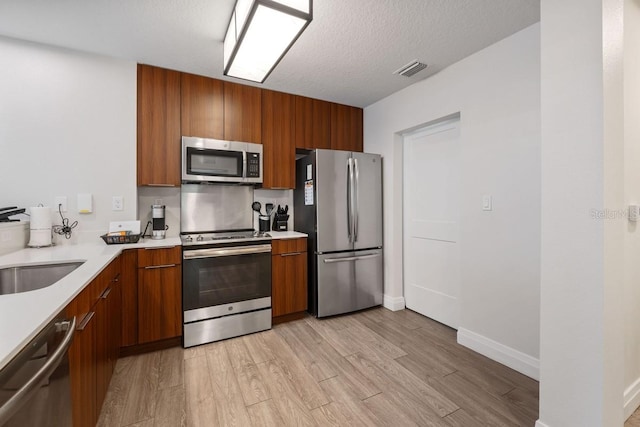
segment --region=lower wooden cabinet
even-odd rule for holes
[[[168,265],[146,266],[138,270],[138,343],[141,344],[180,336],[182,331],[181,282],[181,264]]]
[[[275,323],[287,317],[297,313],[304,313],[307,309],[307,239],[303,238],[272,240],[272,314]]]
[[[120,321],[121,317],[119,292],[120,260],[116,259],[110,264],[70,303],[66,310],[68,316],[74,316],[78,319],[75,334],[69,350],[69,360],[73,421],[75,427],[95,426],[116,363],[120,342]],[[95,294],[100,295],[95,299]]]

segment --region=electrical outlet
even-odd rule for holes
[[[55,197],[54,207],[53,211],[58,211],[60,205],[61,205],[60,210],[63,212],[67,212],[67,197],[65,196],[59,196]]]
[[[122,211],[123,209],[123,196],[113,196],[112,199],[112,211]]]
[[[492,196],[488,195],[484,195],[482,200],[483,206],[482,204],[482,209],[485,211],[491,211],[492,209]]]

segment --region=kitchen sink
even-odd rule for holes
[[[5,268],[0,269],[0,295],[26,292],[44,288],[53,284],[79,267],[85,261],[76,261],[53,264],[27,265]]]

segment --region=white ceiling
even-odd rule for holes
[[[313,21],[261,87],[357,106],[364,107],[435,73],[469,55],[538,21],[540,13],[540,0],[315,0],[313,6]],[[236,80],[222,76],[222,42],[235,0],[0,0],[0,35],[82,50],[227,80]],[[393,75],[394,70],[415,59],[428,63],[430,67],[410,78]]]

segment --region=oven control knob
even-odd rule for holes
[[[185,241],[190,242],[194,241],[193,240],[193,237],[189,235],[189,237],[188,235],[185,239]]]
[[[196,239],[198,241],[203,241],[204,239],[205,238],[201,235],[198,235]]]

